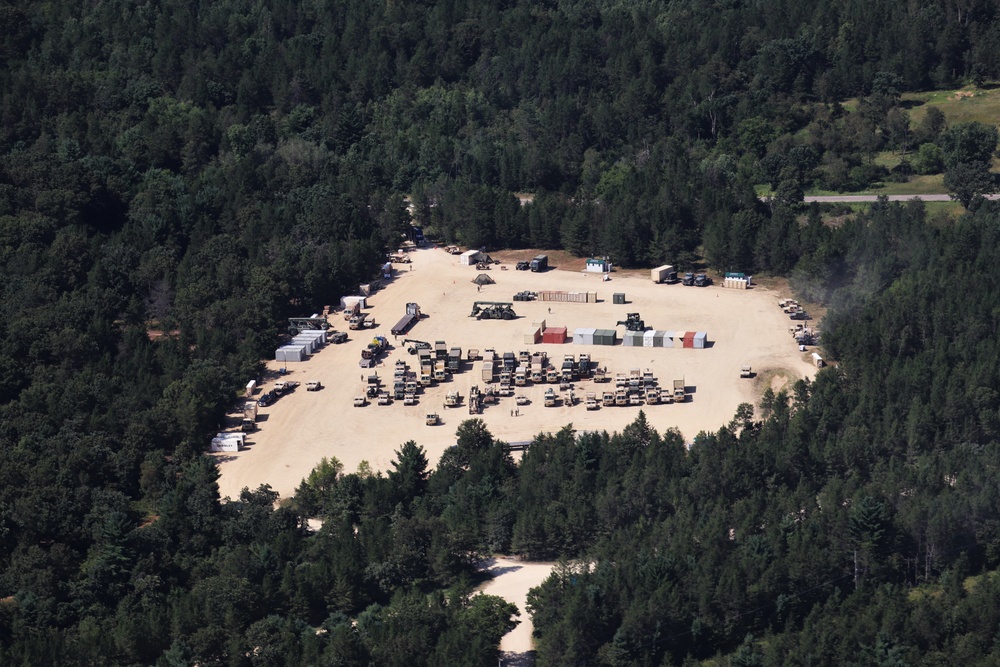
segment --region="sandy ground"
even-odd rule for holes
[[[375,470],[389,469],[396,450],[410,438],[425,449],[432,466],[454,441],[456,427],[469,416],[467,407],[443,408],[445,391],[456,389],[465,397],[473,383],[481,386],[480,365],[463,361],[462,372],[418,395],[420,404],[353,407],[353,397],[363,391],[361,377],[371,371],[359,369],[360,352],[376,333],[392,337],[388,330],[404,314],[406,302],[418,302],[424,315],[408,336],[430,342],[442,340],[465,349],[494,347],[498,352],[542,349],[559,361],[563,354],[587,352],[612,375],[634,368],[650,368],[664,387],[683,377],[690,395],[684,404],[642,406],[651,424],[661,430],[676,426],[690,442],[699,431],[716,429],[731,420],[740,402],[756,403],[764,386],[813,375],[815,370],[787,332],[791,322],[775,304],[783,294],[761,287],[749,290],[728,290],[715,285],[702,288],[655,284],[640,274],[602,282],[598,274],[553,270],[542,274],[494,268],[489,271],[498,284],[478,288],[471,280],[479,273],[438,248],[410,252],[411,260],[386,288],[369,298],[369,312],[380,325],[368,332],[351,331],[348,343],[326,346],[304,363],[289,363],[287,378],[303,382],[299,388],[259,412],[259,426],[242,452],[218,454],[221,496],[237,498],[242,488],[266,484],[287,497],[322,457],[336,457],[350,473],[364,460]],[[640,407],[613,407],[588,412],[582,404],[544,408],[541,399],[547,384],[518,388],[532,403],[519,408],[519,416],[511,417],[515,399],[505,397],[479,415],[496,438],[512,442],[529,440],[540,431],[554,432],[570,422],[577,430],[619,430],[635,419]],[[648,348],[546,344],[527,347],[523,341],[531,322],[545,319],[550,326],[611,328],[629,312],[639,312],[648,326],[665,330],[708,331],[708,349]],[[597,291],[599,303],[514,302],[518,318],[512,321],[478,320],[469,316],[473,300],[510,301],[515,291],[540,290]],[[391,386],[393,364],[400,357],[413,365],[417,359],[399,345],[384,355],[377,371]],[[574,383],[577,397],[612,386],[584,381]],[[261,391],[271,388],[281,364],[271,361]],[[741,381],[739,368],[750,363],[758,377]],[[424,424],[427,412],[439,412],[442,423],[434,427]],[[306,393],[304,383],[313,379],[323,382],[323,390]],[[345,331],[346,323],[338,313],[329,317],[334,327]],[[625,292],[627,305],[613,305],[613,292]]]
[[[503,654],[502,664],[506,667],[517,667],[533,664],[532,645],[532,627],[531,619],[526,610],[527,595],[529,590],[540,585],[552,570],[553,563],[525,562],[499,557],[487,561],[485,568],[494,578],[482,587],[482,593],[498,596],[516,605],[520,613],[520,624],[501,639],[500,648]]]

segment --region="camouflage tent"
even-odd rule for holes
[[[472,281],[480,286],[490,284],[495,284],[495,281],[491,277],[491,276],[485,273],[481,273]]]

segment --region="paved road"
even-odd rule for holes
[[[833,196],[807,196],[803,198],[805,203],[815,202],[824,203],[868,203],[877,201],[878,195],[835,195]],[[887,200],[895,202],[903,202],[915,199],[927,202],[939,202],[952,201],[949,195],[945,194],[912,194],[910,195],[887,195]],[[1000,195],[986,195],[986,199],[995,200],[1000,199]]]

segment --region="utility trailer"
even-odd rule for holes
[[[403,335],[408,332],[417,321],[419,321],[421,314],[418,304],[411,302],[406,304],[406,313],[391,329],[392,335]]]

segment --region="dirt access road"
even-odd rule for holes
[[[322,457],[336,457],[350,473],[364,460],[375,470],[389,470],[396,449],[411,439],[424,448],[432,466],[455,440],[455,428],[470,416],[464,400],[459,408],[443,408],[444,393],[454,388],[467,398],[471,384],[482,386],[479,363],[463,362],[462,372],[418,395],[420,404],[353,407],[353,398],[363,390],[361,378],[371,371],[359,369],[360,352],[376,333],[394,340],[388,329],[404,314],[406,302],[418,302],[424,315],[408,336],[433,343],[439,339],[466,349],[494,347],[497,351],[542,350],[559,362],[564,354],[588,353],[612,375],[634,368],[650,368],[663,387],[682,377],[691,395],[684,404],[602,408],[588,412],[582,404],[545,408],[541,398],[548,384],[522,388],[531,401],[513,417],[514,398],[503,398],[480,415],[494,436],[507,442],[528,441],[540,432],[554,432],[571,423],[576,430],[622,430],[643,408],[651,424],[660,431],[676,427],[689,443],[700,430],[714,430],[731,420],[740,402],[756,403],[765,383],[778,384],[813,375],[815,370],[787,332],[791,323],[775,304],[784,295],[761,286],[748,290],[729,290],[716,285],[703,288],[653,284],[644,271],[602,282],[600,275],[555,269],[541,274],[494,266],[489,272],[497,284],[478,288],[471,280],[480,272],[440,249],[424,248],[411,253],[412,265],[396,265],[400,272],[387,287],[370,297],[368,311],[380,325],[369,332],[352,331],[348,343],[326,346],[304,363],[288,364],[288,378],[303,383],[297,390],[260,411],[258,432],[249,435],[246,450],[218,455],[221,496],[237,498],[242,488],[267,484],[286,498]],[[663,330],[707,331],[709,344],[707,349],[647,348],[573,345],[524,345],[524,335],[533,321],[546,320],[549,326],[611,328],[629,312],[639,312],[648,326]],[[522,290],[597,291],[599,303],[514,302],[518,318],[512,321],[480,320],[469,317],[473,300],[512,301],[513,294]],[[415,360],[400,344],[384,355],[376,371],[391,386],[394,362],[400,357],[413,365]],[[577,397],[609,387],[585,381],[574,383]],[[281,364],[270,361],[268,375],[258,393],[271,387]],[[757,380],[740,380],[739,371],[742,364],[752,364]],[[439,412],[443,423],[433,426],[424,425],[427,412]],[[324,389],[307,393],[303,387],[309,380],[321,380]],[[340,314],[329,316],[334,328],[347,329]],[[614,292],[625,292],[627,305],[612,304]]]

